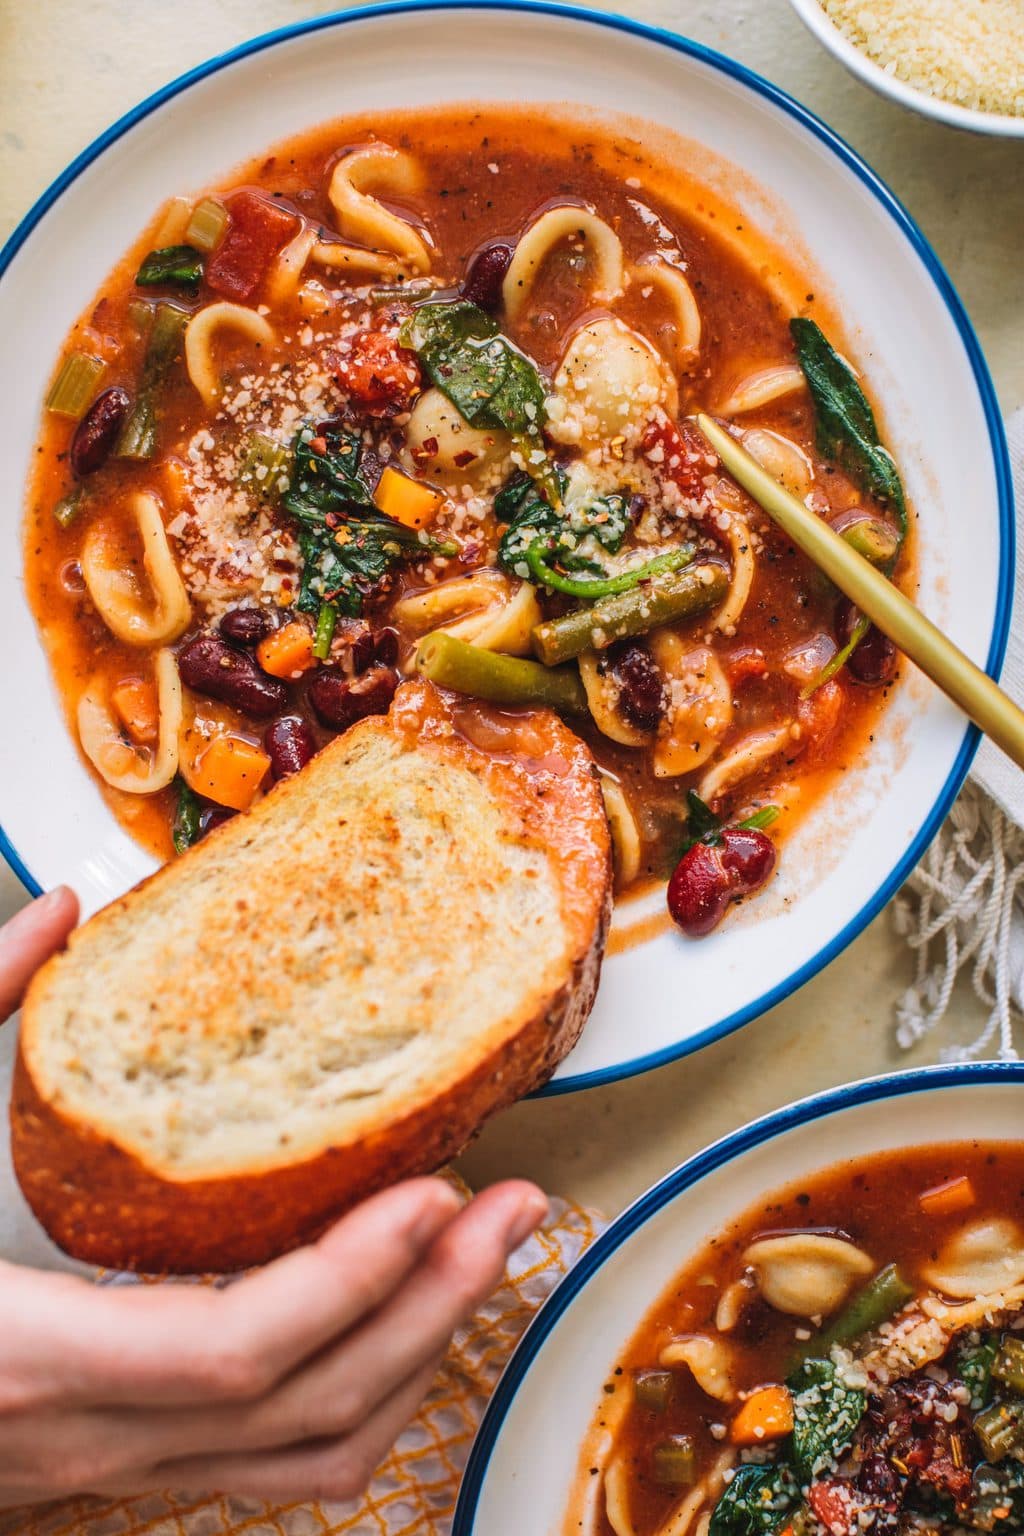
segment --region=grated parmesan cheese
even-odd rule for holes
[[[1024,117],[1024,7],[1019,0],[821,0],[822,8],[844,36],[886,72],[910,86],[955,105],[978,111]]]

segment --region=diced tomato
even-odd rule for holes
[[[717,464],[717,458],[700,434],[686,427],[678,426],[662,414],[649,424],[641,444],[641,451],[659,473],[665,478],[675,483],[684,496],[697,502],[707,494],[704,480]]]
[[[756,647],[749,646],[738,648],[728,653],[723,659],[725,668],[730,686],[735,690],[749,680],[765,678],[768,671],[767,663],[763,651]]]
[[[832,678],[807,697],[798,701],[797,718],[801,728],[801,752],[810,759],[821,757],[831,742],[840,724],[846,699],[846,690],[838,678]]]
[[[242,190],[227,200],[229,219],[226,232],[220,244],[206,261],[205,280],[212,290],[233,301],[244,302],[253,297],[276,255],[298,230],[298,216],[256,193]]]
[[[379,331],[365,330],[354,335],[345,353],[330,352],[327,361],[339,385],[371,415],[388,415],[407,408],[423,385],[418,361],[414,352],[400,345],[396,337]]]
[[[837,1478],[813,1483],[808,1490],[807,1501],[816,1519],[834,1536],[851,1536],[857,1525],[858,1507],[852,1486],[847,1480]]]

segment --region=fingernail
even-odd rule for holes
[[[458,1212],[459,1206],[454,1199],[441,1200],[434,1198],[426,1210],[418,1215],[411,1228],[411,1233],[414,1243],[424,1246],[434,1238],[454,1217]]]
[[[510,1252],[521,1245],[545,1220],[549,1211],[548,1201],[542,1196],[538,1194],[530,1197],[519,1210],[506,1232],[506,1244]]]

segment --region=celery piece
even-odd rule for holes
[[[1019,1457],[1024,1450],[1024,1405],[1018,1403],[996,1402],[976,1416],[974,1423],[974,1431],[987,1462],[997,1463],[1010,1453]]]
[[[185,232],[185,241],[190,245],[208,253],[214,250],[220,242],[228,221],[228,213],[223,203],[214,198],[205,197],[195,206]]]
[[[1015,1393],[1024,1395],[1024,1341],[1008,1335],[1003,1338],[1002,1343],[991,1369],[992,1376],[1007,1386]]]
[[[60,527],[65,529],[71,526],[81,509],[84,494],[82,488],[80,487],[69,492],[58,501],[53,510],[54,517]]]
[[[94,397],[97,384],[106,370],[106,364],[102,359],[76,350],[67,356],[46,398],[45,405],[48,410],[76,421],[81,420]]]
[[[652,1472],[655,1481],[664,1486],[682,1487],[691,1485],[696,1481],[697,1471],[696,1451],[693,1439],[688,1435],[674,1435],[656,1446],[652,1453]]]
[[[152,325],[155,313],[155,306],[141,299],[134,298],[128,302],[127,313],[130,324],[139,336],[145,336]]]
[[[665,1412],[672,1398],[675,1383],[673,1373],[666,1370],[645,1369],[637,1372],[634,1379],[634,1397],[637,1405],[649,1411],[659,1413]]]

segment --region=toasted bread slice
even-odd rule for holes
[[[424,681],[401,686],[389,715],[360,722],[255,806],[86,923],[34,979],[24,1007],[12,1105],[13,1159],[24,1194],[44,1226],[66,1251],[92,1263],[151,1271],[224,1271],[254,1264],[312,1237],[355,1201],[402,1177],[433,1169],[460,1150],[489,1116],[542,1083],[573,1044],[593,1004],[610,905],[611,875],[608,830],[592,759],[586,747],[548,711],[517,717],[451,704]]]

